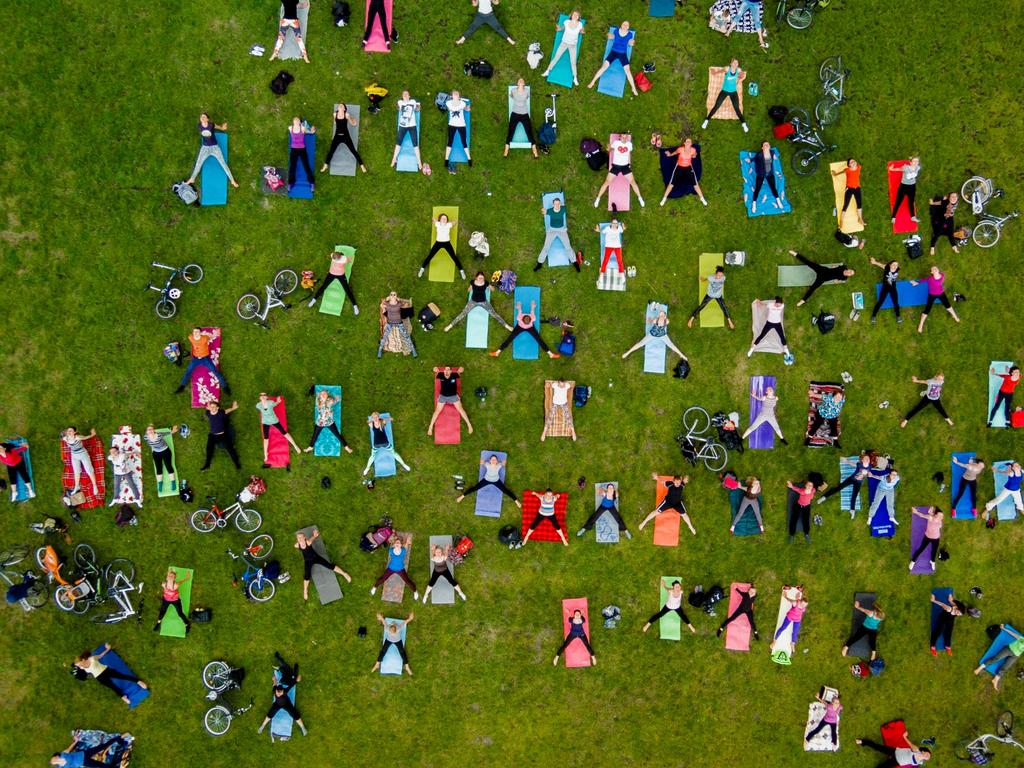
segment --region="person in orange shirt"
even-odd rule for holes
[[[693,164],[698,155],[698,150],[694,147],[691,138],[686,138],[683,144],[672,151],[664,151],[665,157],[676,156],[676,165],[666,186],[660,205],[664,206],[673,188],[677,183],[692,186],[703,205],[708,205],[699,184]]]
[[[174,394],[182,393],[191,381],[193,372],[198,368],[202,367],[208,370],[217,380],[220,386],[226,394],[230,395],[231,391],[227,382],[210,357],[210,343],[219,337],[220,333],[219,329],[215,329],[210,332],[206,332],[195,326],[188,338],[191,348],[191,358]]]
[[[834,177],[845,173],[846,181],[846,185],[842,213],[845,213],[851,201],[856,200],[858,220],[861,226],[865,226],[862,213],[862,196],[860,182],[860,174],[861,168],[858,162],[853,158],[849,158],[845,168],[831,173]]]

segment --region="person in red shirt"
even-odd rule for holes
[[[1011,411],[1013,395],[1015,389],[1021,378],[1021,372],[1019,366],[1011,365],[1005,374],[999,374],[994,367],[990,368],[990,374],[998,376],[1003,380],[996,395],[995,401],[988,417],[988,427],[992,427],[992,422],[1001,405],[1003,405],[1005,418],[1008,426],[1012,424]]]
[[[10,443],[0,443],[0,463],[7,467],[12,502],[17,501],[19,478],[28,490],[28,499],[34,498],[35,495],[23,456],[26,450],[26,445],[15,446]]]
[[[860,181],[860,174],[861,168],[858,163],[854,158],[849,158],[845,168],[832,173],[833,177],[841,174],[845,174],[846,182],[842,212],[844,215],[852,199],[856,201],[858,220],[861,226],[865,226],[862,213],[862,195]]]

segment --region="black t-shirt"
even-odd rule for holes
[[[440,383],[440,396],[451,397],[458,396],[458,383],[459,375],[453,372],[450,377],[446,378],[443,373],[438,373],[436,378]]]
[[[676,486],[671,480],[665,483],[668,490],[665,500],[666,505],[671,506],[678,506],[682,504],[682,496],[684,485],[682,484]]]
[[[282,0],[283,14],[283,18],[289,20],[293,20],[297,19],[297,7],[300,0]]]
[[[471,284],[471,300],[476,303],[484,303],[487,299],[487,291],[489,286],[485,283],[484,285],[477,285],[475,282]]]
[[[382,423],[381,427],[371,426],[372,438],[373,447],[383,447],[388,445],[389,443],[386,432]]]
[[[224,410],[219,410],[215,413],[205,412],[208,419],[210,432],[212,434],[220,434],[226,432],[227,428],[227,415]]]

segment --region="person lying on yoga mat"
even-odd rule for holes
[[[755,172],[755,181],[751,203],[751,213],[757,213],[757,203],[760,198],[760,190],[766,182],[774,198],[774,207],[780,210],[783,206],[783,201],[776,185],[774,165],[774,158],[769,141],[764,141],[758,153],[751,157],[746,158],[744,162],[752,164]]]
[[[955,222],[955,213],[958,206],[959,197],[957,192],[951,192],[947,195],[931,198],[929,204],[932,233],[930,243],[930,255],[935,256],[935,247],[940,237],[947,237],[954,253],[959,253],[959,248],[954,238]]]
[[[469,285],[467,303],[459,314],[445,326],[444,332],[448,332],[455,326],[462,322],[475,307],[482,307],[490,316],[496,320],[509,331],[513,331],[513,326],[507,323],[495,310],[487,298],[489,287],[487,276],[484,272],[478,271]]]
[[[850,646],[866,636],[870,649],[870,661],[876,660],[877,654],[876,648],[878,631],[885,618],[885,612],[876,604],[871,608],[862,607],[859,601],[854,601],[854,609],[865,615],[860,627],[854,631],[844,644],[841,650],[841,655],[846,657]]]
[[[546,415],[544,427],[540,438],[541,442],[545,441],[549,431],[553,429],[556,420],[559,416],[567,428],[573,441],[577,441],[577,437],[573,422],[572,411],[569,404],[569,398],[573,388],[571,384],[561,379],[551,383],[551,407]]]
[[[730,528],[730,533],[734,533],[738,523],[749,508],[754,515],[761,533],[765,531],[761,514],[759,497],[762,491],[760,480],[754,476],[749,476],[746,480],[746,485],[737,484],[737,488],[743,492],[743,497],[739,503],[736,515],[733,519]]]
[[[99,491],[94,467],[89,452],[85,447],[81,437],[74,426],[64,429],[61,436],[69,451],[71,466],[74,478],[74,486],[71,493],[75,493],[80,490],[80,479],[83,471],[90,480],[94,495],[99,496]],[[84,439],[90,439],[96,436],[96,429],[91,429]]]
[[[492,7],[499,4],[500,0],[471,0],[472,6],[477,9],[473,19],[466,31],[455,41],[455,45],[461,45],[481,27],[485,24],[490,27],[510,44],[514,46],[515,42],[498,20]]]
[[[153,627],[153,631],[159,631],[168,608],[173,608],[184,623],[186,634],[190,631],[191,623],[183,609],[180,594],[180,586],[192,578],[192,573],[190,572],[179,580],[174,569],[169,568],[161,585],[161,603],[156,622]]]
[[[544,243],[533,270],[538,271],[542,268],[548,257],[549,250],[556,239],[560,241],[568,254],[574,253],[568,236],[566,207],[560,198],[556,197],[552,201],[551,208],[541,208],[542,212],[547,220],[547,229]],[[578,273],[580,271],[579,259],[574,259],[572,263]]]
[[[489,352],[489,356],[498,357],[502,351],[512,343],[517,336],[524,333],[534,338],[537,343],[547,354],[550,359],[560,358],[560,354],[554,352],[548,347],[535,327],[536,311],[536,302],[531,301],[530,313],[523,313],[521,303],[516,302],[516,325],[509,335],[496,350]]]
[[[349,125],[358,127],[358,120],[349,113],[347,106],[344,102],[339,102],[337,108],[334,113],[335,131],[330,147],[320,173],[327,172],[337,148],[343,144],[347,147],[355,159],[363,173],[367,173],[367,168],[355,146],[349,130]]]
[[[614,484],[607,484],[603,490],[601,498],[594,511],[588,518],[581,529],[577,532],[577,536],[581,537],[595,526],[600,517],[605,513],[609,513],[617,525],[619,532],[625,535],[627,539],[632,539],[632,535],[620,514],[619,507],[618,492]]]
[[[172,454],[170,447],[162,434],[158,432],[153,424],[148,424],[142,436],[143,441],[147,443],[151,449],[159,486],[163,487],[165,483],[170,483],[170,491],[177,491],[177,483]],[[171,435],[178,433],[179,425],[171,425],[170,430]],[[0,461],[2,461],[2,455],[0,455]]]
[[[894,164],[890,163],[888,167],[888,171],[898,171],[902,174],[891,212],[891,223],[896,224],[896,216],[902,202],[906,200],[908,211],[911,215],[911,222],[918,223],[917,211],[915,203],[917,179],[921,169],[920,161],[917,156],[912,156],[908,163],[898,167]]]
[[[388,559],[386,568],[373,584],[370,591],[371,596],[375,595],[377,588],[383,584],[393,575],[399,576],[414,592],[414,600],[419,600],[419,593],[415,583],[408,574],[407,570],[408,554],[411,548],[411,534],[407,534],[403,539],[396,531],[389,539]]]
[[[580,17],[580,12],[574,9],[570,14],[568,19],[562,24],[556,23],[556,31],[562,31],[562,38],[559,46],[552,57],[550,63],[541,76],[546,78],[562,56],[567,53],[574,85],[579,85],[577,68],[578,48],[581,35],[585,33],[585,29]]]
[[[314,540],[320,536],[320,532],[317,528],[309,538],[302,532],[297,532],[295,548],[299,549],[303,562],[304,571],[303,576],[303,600],[308,602],[308,592],[313,566],[319,565],[342,576],[347,582],[351,582],[351,577],[344,570],[315,551],[312,546]]]
[[[710,75],[715,76],[721,75],[723,79],[721,88],[714,104],[702,122],[701,129],[706,129],[710,120],[717,112],[728,97],[745,133],[749,130],[739,102],[738,90],[742,87],[742,83],[746,76],[745,72],[739,68],[738,59],[733,58],[728,67],[710,67]]]
[[[696,536],[696,530],[692,524],[682,499],[683,490],[689,482],[689,475],[683,476],[676,475],[669,481],[664,482],[667,491],[664,499],[652,512],[648,514],[638,526],[638,530],[642,530],[646,524],[659,515],[668,510],[676,511],[687,526],[692,535]],[[651,478],[657,481],[659,476],[653,472]]]
[[[448,557],[451,550],[451,544],[442,547],[436,545],[432,547],[430,559],[431,563],[431,576],[423,596],[423,604],[427,603],[429,594],[438,580],[442,578],[449,582],[457,594],[465,601],[467,597],[450,569],[448,563]]]
[[[761,300],[755,300],[755,304],[766,307],[766,321],[759,335],[754,339],[753,343],[747,353],[747,358],[751,357],[757,345],[772,331],[776,333],[783,347],[784,355],[790,355],[783,326],[784,303],[781,297],[776,296],[772,302],[768,302]]]
[[[746,591],[740,590],[736,591],[741,599],[735,610],[727,616],[718,629],[715,636],[719,638],[728,626],[728,625],[742,616],[746,616],[748,620],[755,640],[760,640],[754,617],[753,606],[757,595],[757,591],[754,585],[750,585]]]
[[[1008,425],[1011,420],[1011,411],[1014,391],[1021,378],[1021,372],[1020,367],[1010,364],[1005,373],[999,374],[994,367],[990,367],[990,374],[998,377],[1002,380],[992,408],[989,414],[987,426],[991,426],[1001,404],[1004,408],[1004,417]]]
[[[109,739],[95,746],[82,750],[78,749],[78,738],[76,737],[64,751],[53,753],[49,761],[49,765],[67,768],[108,768],[109,764],[105,758],[101,759],[97,755],[104,755],[108,749],[119,742],[126,742],[132,735],[126,732]]]
[[[328,273],[308,303],[309,307],[313,307],[333,282],[338,281],[352,305],[354,315],[359,315],[359,308],[346,275],[347,267],[354,259],[341,252],[333,251],[329,255],[331,260]]]
[[[823,424],[827,424],[833,447],[841,447],[839,440],[839,431],[838,420],[845,404],[845,394],[841,391],[830,393],[821,393],[810,389],[807,396],[814,405],[815,413],[806,434],[805,445],[811,445],[811,437],[816,435]]]
[[[279,55],[289,29],[293,34],[303,59],[306,64],[310,63],[302,36],[300,21],[297,12],[299,7],[309,8],[309,0],[280,0],[283,12],[279,24],[279,33],[269,61],[275,60]],[[312,178],[311,172],[308,177]]]
[[[127,704],[132,704],[128,695],[122,695],[121,690],[114,681],[119,680],[137,684],[141,689],[148,689],[147,684],[134,675],[120,672],[112,669],[102,662],[103,657],[111,650],[110,644],[104,644],[102,652],[95,656],[89,651],[82,652],[74,661],[74,666],[88,675],[93,677],[96,681],[113,691]]]
[[[454,166],[449,160],[455,136],[459,137],[467,159],[468,166],[473,167],[468,138],[466,118],[466,114],[472,110],[470,104],[462,98],[459,91],[453,89],[449,99],[444,103],[448,116],[448,123],[445,156],[445,162],[450,174],[455,172]]]
[[[855,518],[856,512],[856,504],[863,484],[872,473],[875,459],[874,451],[863,451],[857,461],[850,461],[844,457],[840,457],[840,463],[855,468],[850,476],[825,492],[817,499],[817,505],[825,502],[832,496],[841,492],[844,488],[852,486],[851,491],[850,514],[851,520]]]
[[[976,457],[969,458],[966,464],[953,457],[951,462],[964,470],[955,495],[953,499],[951,509],[955,509],[965,491],[969,489],[972,514],[976,514],[977,500],[977,478],[985,468],[985,463]]]
[[[210,356],[210,343],[220,337],[220,329],[213,329],[209,333],[196,326],[188,337],[191,350],[191,358],[175,392],[177,394],[182,393],[191,382],[193,372],[200,367],[208,371],[218,382],[225,394],[231,395],[230,386]]]
[[[677,354],[684,360],[689,360],[683,353],[671,340],[667,333],[667,327],[669,322],[666,311],[662,310],[656,315],[648,315],[646,319],[650,327],[644,337],[621,355],[623,360],[632,353],[658,339],[662,339],[667,347]]]
[[[501,470],[506,464],[508,460],[498,458],[495,454],[491,454],[486,461],[482,458],[479,463],[484,467],[484,475],[478,482],[464,490],[456,499],[457,504],[462,502],[466,496],[475,493],[484,487],[490,485],[497,488],[514,502],[519,509],[523,505],[500,477]]]
[[[422,277],[436,254],[443,249],[451,258],[459,272],[462,279],[467,277],[451,241],[451,231],[455,224],[449,220],[447,214],[441,213],[436,219],[432,219],[435,232],[434,242],[418,272],[417,277]]]
[[[681,146],[672,151],[663,151],[666,157],[676,156],[676,162],[659,205],[664,206],[676,184],[692,186],[704,206],[708,205],[699,184],[693,165],[693,161],[698,155],[697,149],[693,145],[692,139],[687,137]]]
[[[940,302],[958,325],[961,321],[946,294],[944,288],[945,274],[940,271],[938,266],[933,265],[930,269],[929,274],[920,280],[911,280],[910,285],[915,286],[922,282],[927,282],[928,297],[918,325],[918,333],[922,333],[929,313],[936,302]]]
[[[523,538],[522,545],[527,543],[535,530],[546,521],[553,527],[564,545],[568,547],[568,541],[555,513],[556,504],[561,495],[555,493],[549,488],[542,494],[533,491],[529,491],[539,500],[539,510],[530,524]]]
[[[890,298],[895,314],[897,323],[902,323],[897,287],[899,276],[900,266],[898,261],[881,262],[869,256],[870,263],[881,270],[881,289],[873,309],[870,322],[874,325],[878,313],[886,299]]]
[[[803,530],[805,542],[810,543],[810,509],[811,503],[817,489],[815,483],[810,479],[798,485],[787,480],[786,487],[797,494],[797,498],[794,502],[792,508],[789,512],[788,527],[788,543],[792,543],[795,537],[798,521]]]
[[[385,4],[385,0],[368,0],[366,11],[366,22],[362,39],[362,45],[365,47],[368,43],[371,36],[375,22],[379,22],[379,26],[381,30],[387,50],[391,51],[391,41],[397,37],[394,30],[388,28],[387,10]]]
[[[617,175],[625,177],[633,191],[637,196],[640,206],[644,207],[645,203],[637,184],[631,166],[631,154],[633,150],[633,146],[630,134],[622,134],[610,144],[611,165],[609,170],[595,200],[594,207],[598,207],[602,197],[608,189],[611,183]]]
[[[842,264],[833,267],[816,263],[811,261],[795,251],[790,249],[789,254],[813,271],[815,276],[814,281],[796,305],[798,307],[803,305],[815,292],[818,288],[830,282],[845,282],[854,275],[855,271]]]
[[[852,199],[856,201],[858,221],[861,226],[866,226],[862,214],[862,192],[860,182],[861,167],[853,157],[848,159],[845,167],[836,171],[831,172],[833,176],[845,175],[844,203],[840,214],[844,215]]]
[[[942,637],[947,655],[952,657],[953,653],[952,644],[952,635],[956,619],[966,613],[966,605],[960,601],[951,598],[948,604],[938,600],[933,593],[930,598],[930,602],[939,606],[943,611],[939,616],[931,633],[930,640],[930,653],[937,658],[938,653],[936,646],[937,640]]]
[[[752,22],[757,34],[760,45],[762,49],[768,49],[769,45],[765,38],[765,34],[763,26],[763,0],[741,0],[739,7],[731,17],[724,31],[725,36],[728,37],[735,29],[745,14],[749,13]]]
[[[840,715],[843,709],[840,701],[840,697],[837,693],[831,701],[827,701],[818,693],[815,698],[825,707],[825,711],[821,719],[814,728],[806,733],[804,739],[805,743],[810,742],[812,738],[827,727],[830,729],[831,741],[834,750],[838,748],[838,724]]]
[[[407,471],[412,471],[410,467],[395,450],[392,442],[388,436],[385,425],[395,420],[391,417],[382,418],[378,412],[372,412],[368,420],[371,432],[371,455],[363,472],[364,476],[368,474],[373,465],[376,456],[381,452],[389,452],[396,462]]]
[[[388,620],[380,613],[375,614],[378,621],[385,627],[385,636],[379,654],[371,672],[375,672],[380,669],[381,664],[389,649],[394,646],[399,653],[404,666],[405,672],[411,676],[412,672],[410,668],[406,651],[401,635],[401,629],[414,619],[414,612],[411,611],[405,620]]]
[[[790,656],[795,655],[796,645],[798,641],[802,618],[809,605],[802,586],[795,587],[796,595],[792,599],[786,595],[792,589],[788,586],[783,586],[782,595],[782,600],[789,605],[782,622],[776,632],[773,639],[777,640],[787,628],[791,626]]]
[[[993,676],[992,683],[994,689],[999,690],[999,683],[1003,676],[1010,671],[1017,662],[1024,651],[1024,636],[1005,624],[1000,624],[999,629],[1006,632],[1012,636],[1011,642],[990,659],[976,668],[973,674],[978,675],[989,665],[995,665],[996,672]]]
[[[334,412],[334,406],[340,402],[340,398],[332,396],[327,389],[322,389],[317,392],[315,403],[315,419],[314,430],[309,445],[304,452],[312,452],[322,431],[326,429],[336,437],[346,452],[350,453],[354,452],[343,436],[335,419]]]
[[[311,190],[315,188],[313,170],[307,154],[306,142],[305,138],[306,134],[316,134],[316,126],[309,126],[298,116],[294,116],[292,122],[288,128],[290,142],[288,180],[288,188],[290,192],[296,181],[297,163],[302,163]]]
[[[288,696],[289,690],[294,686],[294,682],[291,686],[287,686],[278,684],[273,686],[273,701],[265,716],[264,720],[258,728],[256,733],[261,734],[278,712],[283,711],[289,715],[299,727],[303,735],[307,735],[307,729],[304,723],[300,712]],[[301,681],[301,675],[296,679]]]
[[[504,144],[503,156],[507,157],[510,150],[510,145],[513,140],[517,127],[521,125],[531,146],[531,150],[535,158],[539,158],[538,149],[534,137],[534,132],[530,114],[530,92],[526,87],[524,78],[519,77],[510,97],[512,102],[505,145]]]
[[[263,450],[263,468],[270,468],[268,456],[269,438],[272,429],[277,429],[295,450],[295,452],[301,454],[302,450],[289,433],[281,424],[275,412],[275,407],[283,402],[283,397],[269,398],[265,392],[260,392],[259,400],[255,407],[260,412]]]
[[[411,140],[415,155],[418,170],[422,170],[422,165],[417,128],[417,115],[421,109],[420,103],[412,99],[408,90],[403,90],[401,96],[396,105],[398,112],[398,126],[395,146],[390,166],[395,168],[406,136]]]
[[[112,490],[114,499],[119,499],[125,486],[136,503],[141,507],[141,492],[135,480],[134,473],[135,461],[140,457],[139,453],[132,451],[123,451],[115,446],[111,446],[108,453],[107,459],[111,464],[113,476]]]
[[[622,234],[626,228],[624,223],[613,217],[610,223],[603,225],[595,225],[594,231],[604,235],[604,247],[600,269],[600,274],[605,274],[611,255],[615,256],[617,268],[620,273],[626,272],[622,256]]]
[[[724,284],[726,279],[724,267],[720,265],[715,267],[714,273],[705,277],[699,277],[700,282],[708,284],[705,296],[689,317],[687,327],[692,328],[693,322],[708,304],[713,300],[718,304],[731,330],[735,330],[735,325],[732,319],[724,301]]]
[[[440,390],[435,408],[428,427],[428,436],[432,435],[435,422],[446,405],[453,405],[459,415],[466,424],[469,434],[473,434],[473,427],[463,406],[458,391],[458,383],[464,368],[454,368],[447,366],[443,368],[434,367],[435,378],[440,384]]]
[[[241,468],[237,452],[234,445],[233,432],[229,424],[228,415],[239,408],[238,402],[234,401],[229,409],[221,409],[218,401],[212,401],[206,404],[206,413],[209,429],[205,452],[205,461],[200,470],[205,471],[210,468],[215,449],[218,445],[225,448],[237,469]]]
[[[557,666],[559,659],[562,654],[573,640],[580,640],[590,655],[591,662],[592,666],[597,664],[596,656],[587,636],[586,619],[581,610],[576,609],[573,613],[569,620],[569,630],[562,644],[557,651],[553,660],[553,665]]]
[[[642,631],[646,633],[654,623],[666,615],[673,612],[677,614],[681,621],[690,629],[691,633],[696,634],[696,630],[688,618],[682,606],[683,594],[682,586],[680,580],[674,580],[670,583],[663,578],[660,583],[668,592],[665,603],[658,612],[652,615],[642,627]]]
[[[415,359],[418,355],[415,344],[403,320],[403,303],[395,291],[391,291],[380,303],[380,313],[383,317],[385,322],[377,352],[377,359],[381,358],[389,338],[393,334],[397,334],[402,350],[409,350]]]
[[[626,78],[634,96],[638,95],[627,54],[629,50],[635,43],[635,31],[631,30],[629,21],[623,21],[617,30],[610,31],[607,35],[607,39],[612,40],[612,46],[607,56],[587,87],[591,90],[599,79],[611,65],[617,62],[621,64]]]
[[[27,490],[27,499],[35,498],[35,494],[24,458],[25,453],[28,449],[27,445],[15,446],[9,443],[0,443],[0,463],[7,467],[8,477],[11,494],[11,501],[16,502],[18,494],[18,485],[19,481],[23,483]]]
[[[900,428],[905,428],[909,421],[918,413],[929,405],[933,406],[945,420],[949,426],[953,426],[953,422],[949,417],[941,401],[941,394],[945,379],[943,373],[937,372],[931,379],[921,379],[912,375],[912,383],[926,385],[926,390],[922,393],[919,401],[905,416],[900,424]]]
[[[1007,475],[1004,487],[996,497],[985,504],[983,519],[988,520],[992,509],[995,508],[1007,498],[1012,499],[1017,514],[1024,514],[1024,503],[1022,503],[1022,493],[1021,489],[1023,473],[1021,464],[1015,461],[1004,469],[993,467],[993,473]]]
[[[198,129],[201,141],[196,161],[192,172],[186,183],[193,186],[196,179],[207,158],[212,157],[216,160],[223,170],[234,188],[238,188],[239,184],[235,180],[225,160],[214,135],[214,131],[227,131],[227,122],[217,125],[212,122],[208,114],[204,112],[199,116]]]
[[[888,471],[882,475],[874,474],[878,479],[878,484],[875,492],[874,499],[869,508],[867,518],[867,525],[871,526],[874,515],[884,500],[886,504],[890,523],[898,527],[899,523],[896,519],[894,491],[901,479],[895,467],[890,465]]]
[[[835,239],[846,248],[856,248],[860,250],[864,249],[866,245],[866,239],[850,234],[843,232],[841,229],[837,228],[834,234]]]
[[[876,768],[906,768],[912,766],[918,766],[931,759],[932,753],[927,749],[920,750],[906,739],[909,747],[892,747],[875,742],[869,739],[856,739],[855,743],[859,746],[864,746],[886,755],[887,759],[880,763]]]
[[[767,423],[778,436],[783,445],[789,445],[783,435],[777,419],[776,410],[778,402],[774,387],[766,386],[763,395],[759,395],[753,390],[750,396],[761,403],[761,409],[758,415],[743,434],[741,439],[745,440],[763,424]]]
[[[914,508],[911,509],[912,515],[927,520],[927,526],[922,541],[916,551],[912,553],[908,570],[912,571],[919,557],[930,547],[929,561],[933,572],[935,568],[936,553],[937,554],[944,522],[944,513],[937,507],[931,506],[923,513]]]

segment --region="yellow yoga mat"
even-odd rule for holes
[[[427,273],[428,281],[454,283],[456,271],[454,262],[448,254],[442,250],[437,253],[431,261]],[[432,247],[435,242],[435,229],[433,225],[433,220],[438,218],[441,214],[445,214],[453,225],[450,234],[450,239],[453,250],[457,253],[459,211],[458,207],[450,206],[435,206],[432,211],[431,232],[430,242]]]
[[[843,200],[846,187],[845,182],[845,174],[839,172],[839,175],[831,176],[835,195],[835,207],[837,219],[837,225],[842,232],[849,234],[863,231],[864,227],[859,222],[856,209],[856,200],[851,200],[850,205],[844,215],[842,212]],[[845,170],[847,162],[835,162],[828,165],[831,173]]]
[[[699,317],[699,327],[724,327],[725,323],[724,314],[716,301],[712,300],[702,310]],[[699,278],[706,278],[714,273],[716,266],[724,266],[724,254],[718,253],[704,253],[699,256]],[[708,283],[698,280],[698,301],[702,301],[707,291]]]

